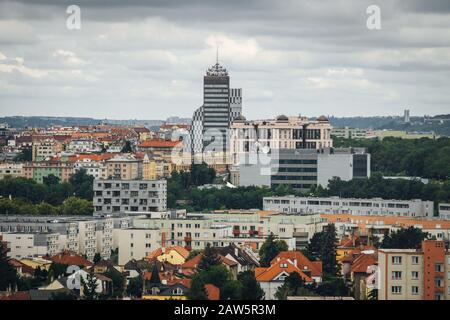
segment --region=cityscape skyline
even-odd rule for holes
[[[449,113],[450,97],[445,85],[450,78],[448,59],[450,53],[448,35],[450,5],[444,1],[398,1],[379,1],[382,22],[381,30],[369,30],[366,26],[368,1],[360,1],[344,6],[328,1],[320,4],[308,1],[300,3],[250,2],[238,5],[232,1],[220,5],[221,15],[217,15],[217,6],[204,1],[166,3],[133,1],[124,4],[110,0],[106,7],[97,1],[80,2],[82,26],[80,30],[67,30],[66,25],[68,2],[36,1],[0,2],[0,24],[3,30],[14,28],[15,34],[0,31],[0,105],[0,115],[73,116],[115,119],[159,119],[174,115],[189,117],[202,103],[201,81],[204,70],[216,60],[216,49],[220,46],[220,61],[230,72],[235,86],[245,91],[244,114],[249,119],[271,118],[279,114],[315,116],[326,115],[343,116],[358,115],[362,116],[399,115],[407,108],[414,115]],[[195,22],[185,16],[196,16]]]

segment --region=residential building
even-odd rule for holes
[[[448,203],[439,203],[439,218],[443,220],[450,220],[450,204]]]
[[[5,178],[6,177],[10,177],[15,178],[24,176],[23,175],[23,164],[21,163],[17,163],[3,162],[5,163],[0,163],[0,180]]]
[[[150,139],[152,140],[146,140],[142,142],[138,145],[138,150],[142,152],[154,154],[158,154],[162,155],[165,154],[170,155],[175,147],[180,146],[181,148],[182,141],[162,140],[154,139]]]
[[[140,260],[150,255],[157,248],[161,247],[162,237],[162,231],[157,228],[139,228],[132,227],[124,229],[118,229],[118,236],[120,240],[118,245],[119,253],[118,265],[124,265],[131,260]]]
[[[122,215],[126,213],[164,212],[167,207],[167,184],[166,180],[129,180],[125,179],[119,180],[110,179],[106,180],[100,180],[96,179],[93,184],[94,196],[93,202],[94,208],[94,215],[104,215],[111,214]]]
[[[129,155],[118,155],[110,159],[106,160],[107,174],[108,179],[114,179],[129,180],[138,179],[142,178],[142,159],[137,158],[133,155],[127,154]]]
[[[446,249],[444,241],[427,240],[422,242],[421,249],[379,249],[378,253],[379,273],[380,274],[378,300],[450,300],[450,252]]]
[[[55,233],[41,233],[19,232],[14,232],[12,233],[3,233],[3,241],[7,242],[9,251],[8,253],[8,257],[16,259],[31,258],[39,256],[56,254],[61,249],[59,239],[59,234]]]
[[[175,245],[176,246],[164,247],[160,247],[153,251],[145,258],[148,260],[156,259],[161,262],[167,262],[173,265],[181,265],[187,261],[185,260],[189,257],[189,252],[186,248],[181,246]]]
[[[294,272],[298,273],[305,283],[314,283],[312,282],[320,283],[322,280],[322,261],[311,261],[307,258],[299,251],[282,251],[270,263],[270,267],[259,267],[255,269],[255,276],[265,294],[265,300],[274,300],[278,288],[284,284],[284,280],[292,273]]]
[[[55,161],[44,161],[38,162],[27,163],[23,165],[23,169],[24,177],[26,178],[35,180],[38,183],[43,183],[44,178],[50,175],[56,176],[60,182],[67,182],[72,174],[74,173],[74,167],[72,163]]]
[[[102,150],[102,146],[96,139],[88,138],[81,138],[79,139],[74,139],[70,141],[67,145],[65,149],[65,151],[75,153],[86,153],[101,152]]]
[[[388,200],[379,198],[365,199],[350,198],[328,197],[305,197],[286,196],[282,197],[264,197],[263,202],[263,206],[264,210],[271,210],[291,214],[310,214],[314,213],[331,214],[369,215],[380,216],[386,215],[391,216],[416,217],[433,217],[434,211],[434,206],[432,201],[425,201],[417,199],[411,200]]]

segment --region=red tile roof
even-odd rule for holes
[[[167,254],[172,250],[176,251],[177,252],[186,260],[189,255],[189,251],[183,247],[181,246],[169,246],[171,247],[161,248],[161,247],[157,249],[150,253],[151,254],[144,259],[149,260],[150,260],[160,256],[164,253],[163,252]]]
[[[320,277],[322,274],[322,261],[311,261],[299,251],[283,251],[278,254],[271,262],[271,264],[277,262],[277,260],[282,258],[290,260],[294,264],[301,270],[305,270],[306,269],[310,271],[312,276],[316,277]]]
[[[285,258],[281,258],[273,263],[272,263],[270,267],[266,268],[255,268],[255,277],[258,282],[270,282],[276,279],[280,274],[285,273],[290,274],[294,272],[298,273],[302,279],[306,282],[311,282],[313,281],[311,277],[307,275],[290,260]]]
[[[211,284],[205,284],[205,287],[204,285],[207,294],[208,300],[220,300],[220,289],[217,287]]]
[[[173,148],[179,144],[180,142],[181,141],[162,140],[147,140],[138,145],[138,147],[143,148]]]
[[[373,254],[362,254],[356,258],[353,262],[352,266],[351,267],[351,271],[357,273],[366,273],[368,267],[377,263],[377,257]]]
[[[8,295],[0,296],[0,300],[30,300],[30,296],[28,291],[23,291],[21,292],[16,292],[12,294]]]
[[[72,252],[65,252],[53,256],[51,257],[46,257],[46,259],[52,261],[52,262],[65,265],[92,266],[93,264],[89,261],[81,256],[76,254]]]

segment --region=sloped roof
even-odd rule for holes
[[[220,300],[220,289],[212,284],[205,284],[205,287],[204,285],[207,294],[208,300]]]
[[[278,254],[271,262],[271,264],[276,262],[280,259],[287,259],[291,261],[294,265],[296,260],[296,266],[301,270],[306,270],[310,271],[312,276],[320,277],[322,274],[322,261],[317,261],[311,262],[304,254],[299,251],[283,251]]]
[[[257,282],[270,282],[275,280],[280,274],[285,273],[289,274],[295,272],[299,274],[302,279],[306,282],[313,282],[312,278],[307,275],[299,268],[291,262],[291,260],[284,258],[280,258],[279,260],[271,264],[271,266],[267,268],[255,268],[255,275]]]
[[[92,266],[92,263],[86,259],[79,255],[72,252],[65,252],[53,256],[51,257],[44,257],[44,258],[53,262],[56,263],[65,265]]]
[[[355,273],[366,273],[368,267],[377,263],[377,257],[373,254],[362,254],[356,258],[353,262],[352,266],[351,267],[351,271]]]
[[[180,143],[180,141],[162,140],[146,140],[144,141],[138,145],[138,147],[143,148],[172,148],[176,146]]]

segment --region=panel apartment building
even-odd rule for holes
[[[122,215],[126,213],[133,213],[135,214],[149,212],[162,212],[166,210],[167,206],[167,180],[114,180],[114,179],[100,180],[96,179],[93,186],[94,194],[93,204],[95,216],[106,215]]]
[[[433,217],[434,211],[434,205],[432,201],[424,201],[416,199],[412,200],[387,200],[379,198],[365,199],[330,197],[305,197],[286,196],[282,197],[264,197],[263,202],[263,206],[264,210],[271,210],[289,214],[296,214],[300,215],[307,214],[343,214],[362,215],[385,216],[422,217]]]
[[[131,222],[129,217],[117,218],[62,217],[44,216],[4,216],[0,218],[0,232],[6,241],[10,242],[10,253],[12,257],[21,258],[28,258],[45,254],[55,254],[64,250],[72,251],[76,253],[85,255],[91,260],[97,252],[104,258],[108,259],[113,248],[117,247],[117,239],[114,245],[114,230],[120,228],[125,228],[129,226]]]
[[[450,300],[450,253],[445,246],[445,242],[427,240],[422,242],[421,249],[417,250],[413,249],[379,249],[378,253],[379,275],[380,274],[378,300]]]

